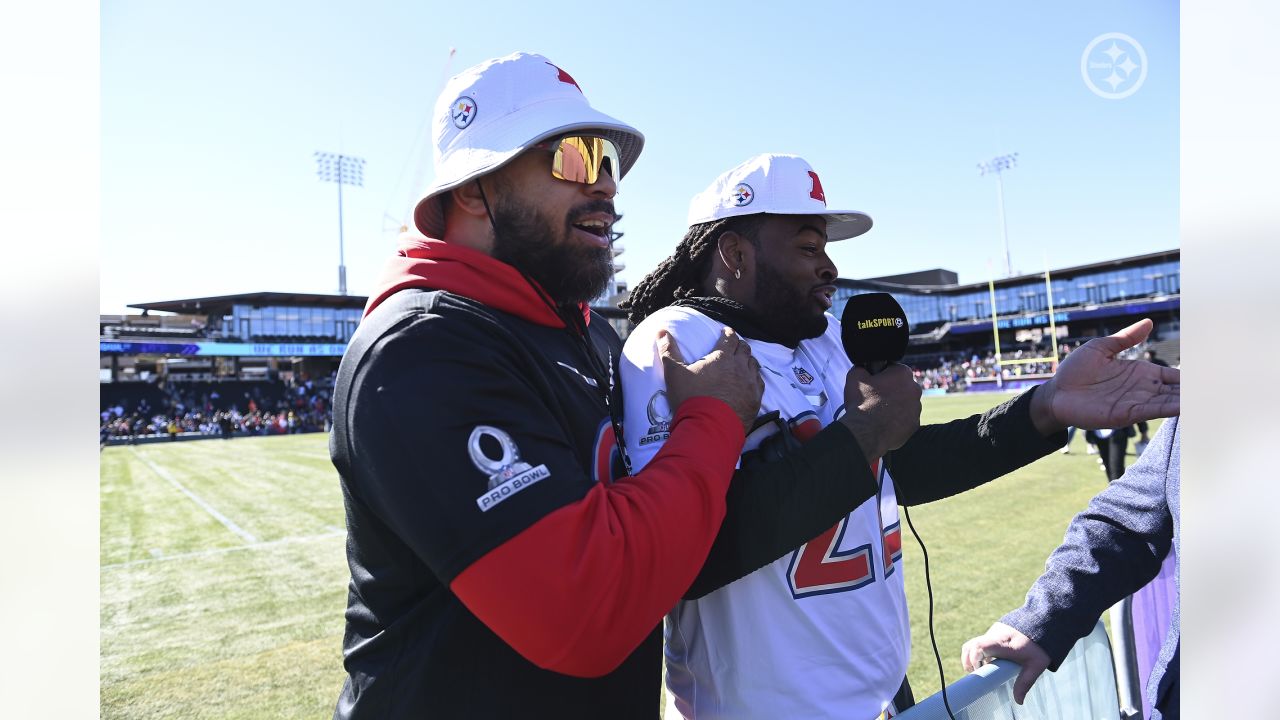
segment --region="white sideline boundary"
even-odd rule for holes
[[[345,536],[346,530],[306,536],[281,538],[277,540],[251,543],[251,544],[183,553],[155,558],[148,558],[99,566],[101,571],[179,560],[206,557],[234,552],[261,549],[279,545],[308,542],[336,537]]]
[[[139,454],[136,448],[130,447],[131,453],[159,476],[164,479],[189,498],[229,530],[250,544],[258,544],[258,539],[218,511],[201,498],[186,488],[169,474],[166,470]]]

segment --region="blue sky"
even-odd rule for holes
[[[431,178],[428,116],[446,76],[485,59],[521,49],[542,53],[574,75],[593,105],[638,127],[648,139],[641,159],[620,187],[625,278],[632,285],[669,253],[684,232],[688,200],[718,174],[757,152],[799,153],[816,166],[832,208],[864,210],[876,220],[871,233],[830,248],[843,277],[867,277],[944,266],[971,283],[1004,273],[995,179],[978,175],[977,162],[1018,151],[1019,165],[1005,176],[1005,200],[1013,269],[1028,272],[1172,248],[1178,246],[1178,4],[1150,1],[1057,3],[911,3],[815,2],[801,4],[563,3],[229,2],[210,4],[115,0],[102,5],[101,312],[123,313],[129,303],[256,291],[336,292],[338,243],[336,187],[316,179],[313,151],[343,152],[366,158],[365,186],[344,191],[345,248],[349,293],[366,294],[395,245],[396,229]],[[1125,33],[1146,51],[1147,76],[1138,91],[1123,99],[1103,99],[1085,84],[1080,58],[1093,39],[1107,33]]]

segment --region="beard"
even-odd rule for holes
[[[517,201],[502,200],[493,207],[493,226],[495,235],[493,257],[522,271],[534,280],[559,304],[575,305],[595,299],[606,289],[613,274],[613,255],[610,247],[592,247],[573,240],[572,220],[587,213],[605,211],[615,215],[612,203],[604,200],[591,201],[574,209],[560,226],[531,206],[522,205]]]
[[[802,340],[820,337],[828,329],[828,322],[824,314],[817,307],[810,294],[811,287],[800,291],[790,285],[782,275],[757,259],[755,270],[756,274],[756,284],[754,302],[759,321],[771,335],[792,347]]]

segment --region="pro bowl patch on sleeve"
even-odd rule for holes
[[[482,512],[486,512],[517,493],[550,476],[550,472],[543,463],[534,467],[520,460],[518,449],[509,434],[493,426],[479,425],[472,432],[468,441],[468,449],[471,460],[481,472],[490,477],[486,492],[476,499],[477,504]]]
[[[641,437],[638,444],[642,446],[652,443],[665,441],[669,437],[670,423],[673,415],[669,406],[665,390],[658,390],[650,399],[646,407],[646,413],[649,424],[647,432]]]

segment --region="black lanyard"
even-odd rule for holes
[[[608,368],[601,367],[602,360],[591,344],[586,320],[578,305],[559,305],[544,291],[540,285],[521,269],[517,269],[537,294],[555,313],[565,323],[565,331],[574,337],[587,363],[587,368],[609,416],[615,438],[615,442],[624,466],[624,474],[628,476],[632,474],[632,466],[625,444],[625,438],[620,408],[615,407],[612,397],[615,383],[612,354],[609,350],[607,359],[604,363]]]
[[[586,320],[578,307],[555,306],[560,317],[565,321],[566,331],[575,336],[586,358],[589,370],[608,413],[615,438],[615,443],[623,463],[625,475],[629,476],[632,472],[632,466],[625,444],[625,438],[620,408],[615,407],[612,397],[615,383],[614,364],[611,350],[607,351],[608,355],[607,359],[602,359],[594,349],[590,341]],[[601,368],[602,363],[608,368]]]

